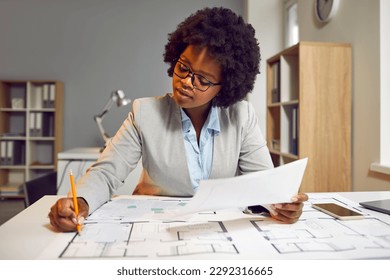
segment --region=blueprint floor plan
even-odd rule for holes
[[[186,220],[164,220],[164,216],[170,209],[185,206],[185,201],[175,200],[139,199],[129,198],[112,200],[101,207],[87,219],[80,235],[72,233],[60,234],[55,244],[51,244],[41,258],[98,258],[161,259],[328,259],[351,259],[390,258],[390,216],[374,212],[360,207],[356,204],[337,196],[333,197],[313,195],[305,205],[301,218],[295,224],[284,224],[268,217],[244,214],[241,209],[232,209],[216,212],[197,213]],[[354,209],[362,213],[366,218],[358,220],[338,220],[311,207],[313,202],[335,202]]]

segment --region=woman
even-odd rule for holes
[[[200,181],[204,179],[230,177],[252,172],[274,168],[265,141],[259,128],[253,107],[244,100],[253,87],[256,76],[259,72],[260,52],[253,28],[230,10],[223,8],[205,8],[186,18],[170,36],[165,48],[164,61],[169,64],[168,74],[172,79],[172,93],[159,97],[138,99],[133,102],[133,109],[117,133],[109,142],[99,159],[77,183],[78,200],[81,217],[85,217],[108,200],[116,189],[122,185],[129,172],[133,170],[142,156],[143,172],[134,194],[177,196],[191,196],[195,193]],[[49,215],[52,226],[59,231],[75,231],[78,220],[74,212],[72,199],[64,198],[59,200],[51,208]],[[288,203],[272,205],[271,216],[283,222],[293,223],[300,217],[304,201],[308,199],[307,194],[298,194]]]

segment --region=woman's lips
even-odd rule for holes
[[[193,98],[193,96],[189,93],[186,91],[181,89],[177,89],[178,93],[183,96],[190,98]]]

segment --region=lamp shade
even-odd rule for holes
[[[131,103],[131,99],[127,98],[122,90],[117,90],[112,92],[112,97],[115,101],[116,98],[116,102],[118,107],[125,106]]]

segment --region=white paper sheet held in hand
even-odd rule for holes
[[[305,158],[276,168],[252,173],[231,178],[205,180],[200,182],[200,185],[195,195],[177,214],[182,215],[203,211],[242,207],[253,205],[264,205],[278,203],[291,202],[291,198],[296,195],[299,189],[307,163],[307,158]]]

